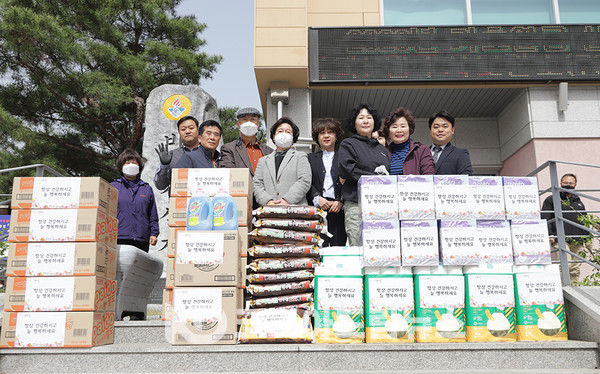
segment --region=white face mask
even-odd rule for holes
[[[286,149],[290,147],[293,143],[293,136],[290,134],[283,132],[275,135],[274,140],[275,144],[281,148]]]
[[[247,121],[249,122],[245,122],[240,125],[240,131],[243,135],[251,137],[252,136],[256,135],[258,132],[258,127],[255,123],[251,122]]]
[[[122,171],[125,176],[134,177],[138,175],[139,173],[139,166],[136,164],[127,164],[123,166]]]

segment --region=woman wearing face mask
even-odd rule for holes
[[[419,142],[413,141],[410,137],[414,132],[415,127],[414,116],[410,110],[401,107],[390,113],[384,122],[383,133],[389,144],[388,148],[390,156],[390,175],[431,175],[435,174],[435,164],[429,147]]]
[[[259,159],[253,181],[254,196],[259,205],[307,205],[306,195],[311,185],[311,169],[306,154],[291,148],[298,139],[299,135],[299,129],[290,118],[282,117],[271,128],[270,132],[271,138],[276,146],[276,151]]]
[[[388,172],[390,167],[387,149],[372,137],[373,132],[380,128],[380,118],[376,110],[367,104],[360,104],[353,109],[346,123],[348,130],[354,134],[350,137],[343,140],[340,145],[338,158],[339,176],[343,182],[342,193],[344,204],[345,227],[350,246],[359,246],[360,226],[360,214],[358,206],[357,184],[361,176],[366,175],[384,174]]]
[[[142,163],[141,157],[135,150],[127,148],[118,156],[116,164],[121,173],[121,177],[110,183],[118,189],[119,195],[118,199],[117,218],[119,222],[118,229],[117,244],[132,245],[146,252],[149,252],[149,245],[156,245],[159,232],[158,215],[153,190],[149,184],[140,179]]]

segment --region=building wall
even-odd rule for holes
[[[255,0],[254,66],[259,93],[263,101],[263,112],[267,112],[269,100],[267,96],[271,81],[289,81],[290,88],[308,88],[308,27],[339,26],[380,26],[380,0]],[[296,104],[290,101],[290,105]]]

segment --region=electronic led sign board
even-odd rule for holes
[[[309,29],[309,74],[311,83],[364,82],[379,82],[402,81],[412,82],[477,81],[600,81],[600,25],[553,25],[507,26],[422,27],[313,28]]]

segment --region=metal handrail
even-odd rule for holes
[[[55,176],[60,177],[64,176],[64,175],[48,166],[44,164],[32,164],[34,165],[29,165],[11,168],[5,169],[0,170],[0,174],[10,172],[30,169],[36,168],[36,177],[43,177],[45,171]]]
[[[580,235],[565,235],[565,224],[573,226],[584,230],[596,237],[600,236],[600,232],[572,221],[565,219],[563,216],[562,202],[560,198],[560,192],[566,192],[580,197],[584,197],[593,201],[600,202],[600,198],[589,195],[581,192],[596,192],[600,190],[588,189],[565,189],[560,186],[560,182],[557,170],[557,164],[562,164],[594,168],[600,168],[600,165],[587,164],[567,161],[548,160],[527,175],[529,177],[535,176],[548,167],[550,174],[551,186],[544,190],[539,191],[540,195],[551,192],[552,199],[554,207],[554,211],[541,211],[544,213],[553,213],[554,217],[547,222],[550,223],[555,222],[556,226],[556,235],[550,237],[556,237],[558,245],[559,259],[561,266],[562,281],[565,286],[570,284],[570,274],[568,266],[568,262],[583,262],[590,265],[600,271],[600,265],[591,262],[578,254],[572,252],[568,249],[566,239],[573,238],[588,237]],[[592,213],[598,213],[598,211],[587,211],[576,211],[585,214]],[[567,257],[568,254],[579,261],[569,261]]]

